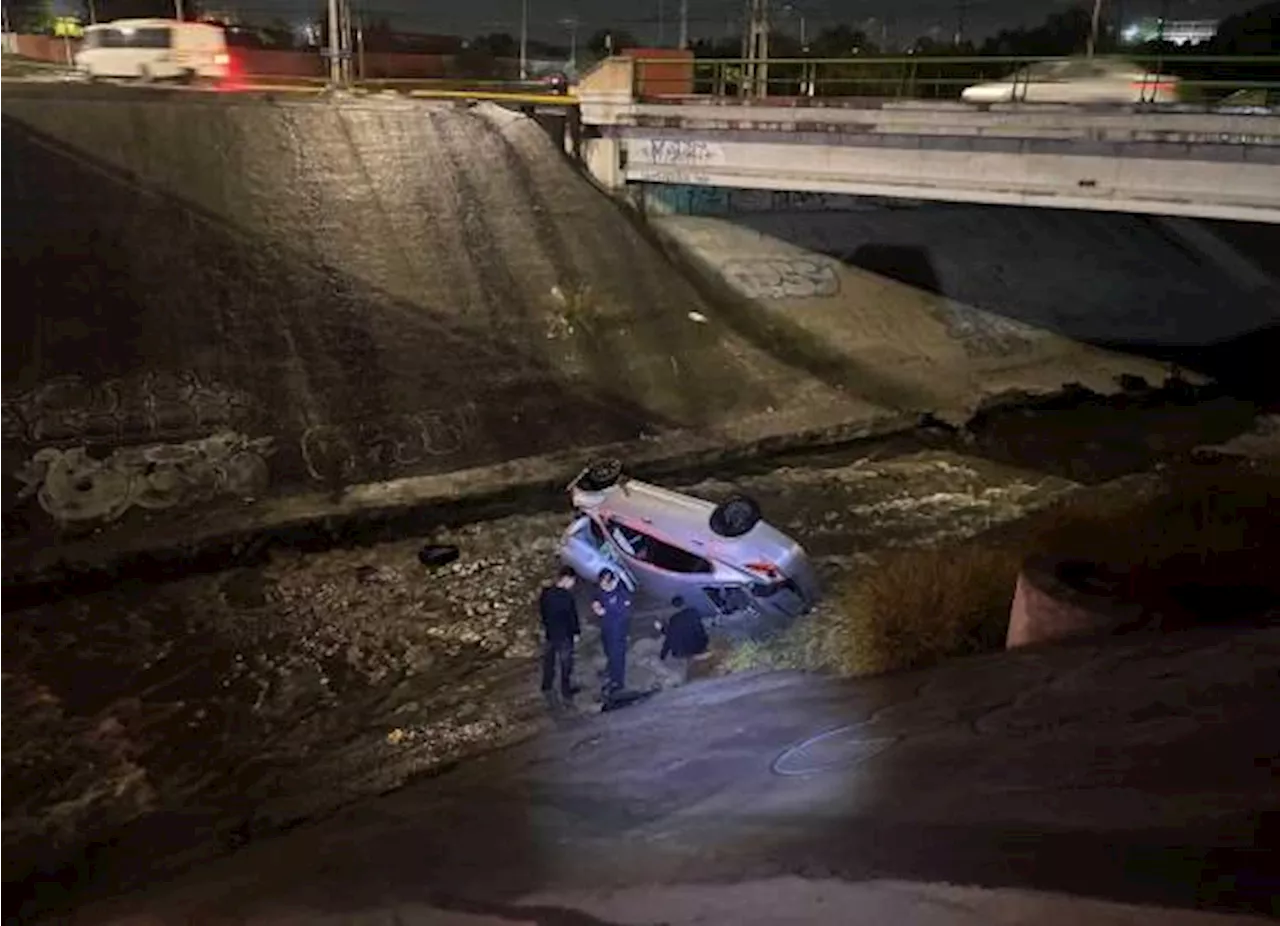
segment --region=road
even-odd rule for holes
[[[847,683],[792,673],[735,677],[666,692],[628,711],[585,717],[523,745],[347,810],[321,824],[261,843],[149,893],[83,912],[78,923],[175,923],[199,913],[233,922],[577,923],[706,922],[928,923],[1211,922],[1151,906],[1275,914],[1278,890],[1276,758],[1280,748],[1280,627],[1228,632],[1212,630],[976,658],[930,671]],[[1094,900],[1151,907],[1095,906]]]

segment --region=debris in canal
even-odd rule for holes
[[[520,739],[547,724],[533,662],[540,644],[534,596],[555,569],[563,511],[506,516],[450,529],[449,534],[311,552],[272,545],[262,562],[163,583],[121,583],[106,592],[59,599],[6,612],[4,700],[6,747],[6,881],[76,863],[92,843],[115,839],[119,863],[104,886],[118,891],[134,877],[154,877],[157,864],[183,864],[270,830],[324,814],[363,794],[380,793],[478,752]],[[983,550],[1017,549],[1026,516],[1082,491],[1068,478],[948,450],[893,444],[763,462],[722,478],[664,481],[691,495],[717,497],[746,492],[807,547],[826,587],[839,590],[894,557],[944,556],[981,534]],[[154,859],[152,824],[203,807],[183,832],[204,833]],[[641,690],[660,685],[656,640],[640,639],[631,645],[631,685]],[[457,547],[459,558],[425,574],[418,556],[425,543]],[[952,639],[939,636],[912,660],[977,646],[959,631]],[[579,652],[585,674],[600,660],[596,630],[588,622]],[[697,674],[725,667],[726,645],[720,638]],[[979,603],[954,610],[985,614],[982,595],[955,598]],[[731,664],[753,649],[776,654],[778,644],[747,644]],[[827,613],[820,610],[805,631],[816,633]],[[1142,498],[1128,483],[1121,495]]]

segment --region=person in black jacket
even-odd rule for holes
[[[554,585],[544,588],[538,601],[545,639],[542,662],[541,690],[549,702],[553,697],[553,685],[559,667],[559,696],[570,705],[577,690],[572,683],[575,642],[581,631],[573,590],[576,583],[576,574],[571,567],[562,567]]]
[[[689,660],[707,651],[709,644],[709,638],[699,614],[694,608],[686,606],[683,597],[677,596],[672,599],[675,612],[661,628],[663,635],[663,643],[660,653],[660,672],[664,687],[683,684],[687,677]]]

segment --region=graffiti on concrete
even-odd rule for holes
[[[701,185],[668,185],[644,188],[645,208],[655,213],[682,215],[723,215],[729,213],[729,191],[723,188]]]
[[[950,336],[960,342],[966,354],[974,358],[995,357],[1005,357],[1024,352],[1030,348],[1032,338],[1036,333],[1035,329],[1015,321],[947,299],[942,301],[938,313]]]
[[[220,431],[208,437],[184,442],[120,448],[104,459],[94,459],[84,445],[65,449],[43,447],[14,474],[25,484],[18,497],[23,500],[34,495],[43,509],[59,523],[97,520],[112,521],[134,506],[154,510],[185,506],[227,495],[246,500],[259,497],[267,488],[270,474],[267,460],[273,450],[271,437],[253,439],[233,431]]]
[[[870,208],[865,201],[851,195],[821,192],[735,189],[731,192],[730,207],[733,213],[742,213],[860,211]]]
[[[702,165],[723,161],[723,150],[720,145],[700,140],[690,139],[675,139],[651,138],[645,140],[643,147],[644,156],[639,160],[656,165]]]
[[[640,167],[630,173],[629,179],[643,183],[660,184],[691,184],[702,185],[710,182],[710,176],[695,170],[676,168],[659,168],[659,169]]]
[[[170,440],[195,437],[215,429],[232,427],[246,420],[252,407],[249,397],[242,392],[203,380],[191,371],[174,374],[151,372],[94,384],[74,375],[58,377],[3,402],[3,433],[5,440],[34,445],[81,443],[89,445],[151,439]]]
[[[840,279],[835,262],[816,257],[733,258],[722,265],[722,272],[729,283],[750,298],[775,300],[814,298],[836,296],[840,291]]]
[[[763,213],[867,211],[876,207],[864,199],[852,195],[831,193],[711,187],[700,185],[708,182],[708,177],[693,167],[677,169],[645,168],[643,164],[630,174],[633,180],[671,185],[653,191],[649,200],[658,211],[684,215],[726,215]]]
[[[453,456],[473,445],[480,428],[475,405],[467,404],[449,412],[427,411],[346,425],[328,424],[312,426],[305,431],[300,442],[301,453],[309,475],[314,479],[327,482],[355,480],[369,474],[382,476],[420,464],[430,459]]]

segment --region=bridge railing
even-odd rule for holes
[[[1065,57],[908,55],[904,56],[860,56],[849,58],[670,58],[650,58],[634,60],[636,96],[641,99],[692,97],[870,98],[881,99],[959,100],[965,87],[980,83],[1008,81],[1018,100],[1029,82],[1024,70],[1029,65],[1079,60]],[[1280,106],[1280,56],[1171,55],[1123,56],[1123,60],[1140,68],[1150,80],[1150,86],[1134,86],[1134,102],[1146,102],[1153,98],[1158,76],[1176,77],[1179,102],[1214,105],[1237,93],[1242,105]]]

